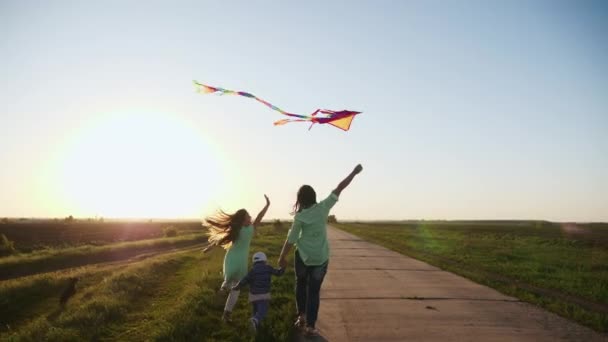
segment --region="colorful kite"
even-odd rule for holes
[[[315,123],[324,124],[329,124],[345,131],[348,131],[355,116],[362,112],[345,110],[339,111],[335,111],[323,109],[318,109],[309,115],[301,115],[287,112],[256,96],[250,93],[225,89],[206,85],[194,81],[198,92],[206,94],[213,93],[217,93],[220,95],[237,95],[252,98],[272,109],[284,115],[295,118],[296,119],[284,119],[274,122],[274,125],[282,125],[291,122],[311,122],[310,130]],[[323,114],[327,116],[317,116],[317,114]]]

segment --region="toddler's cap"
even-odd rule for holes
[[[254,263],[261,261],[267,261],[267,259],[266,255],[262,252],[257,252],[253,255],[253,259],[252,257]]]

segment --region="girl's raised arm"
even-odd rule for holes
[[[256,227],[259,225],[267,211],[269,207],[270,203],[269,199],[265,194],[264,196],[266,201],[266,205],[265,206],[260,212],[257,216],[253,223],[253,226]]]
[[[362,164],[358,164],[353,170],[343,181],[338,184],[337,188],[332,191],[333,193],[339,197],[342,191],[349,185],[356,175],[360,173],[363,169],[361,165]]]

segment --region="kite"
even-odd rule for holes
[[[309,115],[301,115],[287,112],[264,100],[250,93],[240,91],[236,91],[210,86],[194,81],[197,91],[204,94],[218,93],[220,95],[236,95],[254,99],[268,107],[284,115],[291,117],[291,118],[279,120],[274,122],[274,126],[283,125],[290,122],[311,122],[309,129],[310,130],[314,124],[329,124],[345,131],[348,131],[355,116],[362,112],[346,110],[336,111],[324,109],[318,109]],[[323,114],[326,116],[317,116],[317,114]]]

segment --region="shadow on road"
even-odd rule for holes
[[[298,332],[297,331],[294,335],[293,341],[296,342],[328,342],[328,341],[325,337],[321,336],[305,336]]]

